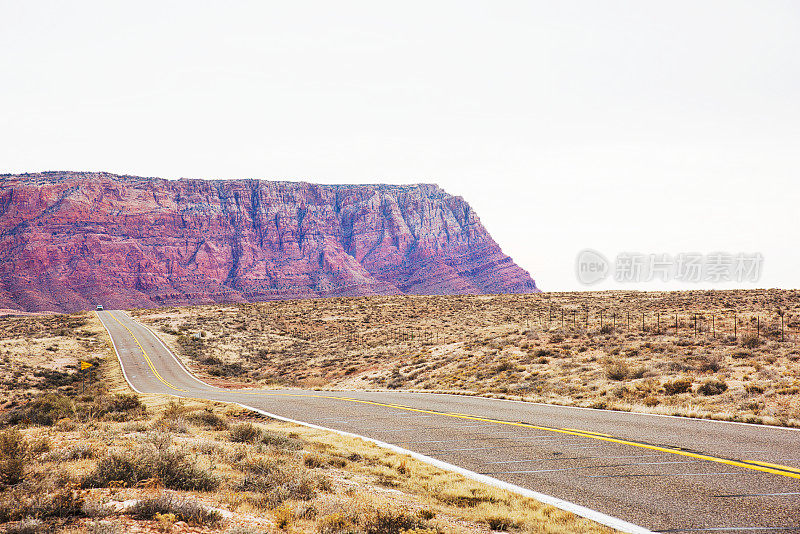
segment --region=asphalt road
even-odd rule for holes
[[[373,438],[513,484],[581,505],[657,532],[800,532],[800,430],[528,403],[465,396],[393,392],[330,392],[295,390],[231,390],[212,387],[193,377],[152,331],[120,311],[98,312],[110,333],[128,381],[141,393],[156,393],[237,403],[284,417]]]

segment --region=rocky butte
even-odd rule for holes
[[[148,307],[171,304],[388,294],[537,293],[534,280],[498,247],[467,202],[431,184],[405,185],[319,185],[310,183],[251,180],[172,180],[80,172],[52,172],[0,176],[0,307],[31,311],[71,311],[92,308],[97,302],[112,308]]]

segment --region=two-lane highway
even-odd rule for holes
[[[633,533],[638,525],[656,532],[800,532],[800,430],[630,413],[563,407],[465,396],[392,392],[360,392],[284,390],[230,390],[213,387],[192,376],[152,331],[120,311],[97,312],[111,336],[127,380],[136,391],[236,403],[278,416],[364,436],[474,472],[585,507],[631,523],[620,527]]]

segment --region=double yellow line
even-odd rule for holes
[[[115,321],[127,330],[142,352],[143,355],[154,375],[158,380],[168,387],[176,391],[184,392],[188,391],[175,386],[163,378],[157,370],[147,353],[133,332],[110,312],[107,314],[112,317]]]
[[[257,391],[235,391],[238,393],[261,396],[283,396],[328,399],[391,408],[406,411],[474,421],[518,427],[575,436],[635,447],[733,466],[741,468],[773,474],[796,479],[800,479],[800,468],[752,460],[748,461],[734,460],[667,446],[657,445],[618,438],[602,433],[569,428],[560,428],[541,426],[523,422],[506,421],[467,414],[443,412],[390,403],[384,403],[353,398],[328,395],[283,393],[272,393]],[[139,347],[155,377],[166,386],[176,391],[187,392],[187,390],[179,388],[164,379],[157,370],[144,348],[132,331],[122,322],[109,312],[110,316],[118,323],[126,329]]]

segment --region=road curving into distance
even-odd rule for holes
[[[99,311],[99,316],[110,335],[127,381],[136,391],[235,403],[273,417],[354,434],[477,479],[523,493],[627,532],[631,532],[800,533],[800,430],[775,427],[558,406],[453,395],[387,392],[221,389],[195,378],[152,331],[122,311]]]

